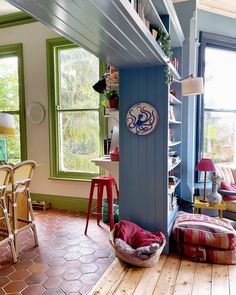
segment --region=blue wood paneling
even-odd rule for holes
[[[164,66],[156,66],[152,67],[124,69],[120,69],[120,177],[120,218],[132,221],[150,231],[161,230],[167,234],[167,225],[168,221],[167,212],[167,207],[168,145],[168,86],[165,82]],[[139,136],[131,133],[126,126],[126,114],[130,107],[139,102],[147,102],[154,106],[159,114],[160,120],[158,126],[153,133],[146,136]]]

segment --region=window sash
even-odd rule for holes
[[[236,39],[215,34],[204,32],[200,32],[200,43],[201,45],[199,53],[199,70],[198,75],[204,77],[205,71],[205,51],[206,47],[220,48],[219,49],[235,51],[236,47]],[[230,110],[221,108],[221,109],[208,108],[204,108],[204,95],[202,95],[197,97],[197,112],[196,145],[196,158],[195,167],[203,155],[204,133],[204,115],[205,111],[234,113],[236,110]],[[200,181],[199,175],[196,171],[196,181]]]
[[[19,102],[18,109],[13,111],[14,110],[8,110],[4,109],[4,111],[6,111],[11,114],[15,115],[19,115],[19,122],[20,144],[20,155],[21,161],[27,159],[27,147],[26,128],[25,107],[25,100],[24,79],[23,54],[23,45],[20,43],[16,44],[13,44],[0,46],[0,58],[11,57],[15,56],[16,58],[17,56],[18,66],[18,94]]]
[[[59,80],[58,74],[55,70],[56,67],[58,70],[58,52],[60,52],[60,49],[68,49],[75,48],[75,45],[69,41],[63,38],[47,39],[48,70],[48,74],[49,86],[48,93],[49,91],[49,112],[50,114],[49,119],[50,141],[50,178],[54,179],[69,180],[77,179],[84,180],[88,180],[92,177],[97,175],[100,173],[87,173],[71,171],[62,171],[60,168],[59,158],[60,152],[59,139],[59,126],[57,118],[60,113],[69,112],[93,111],[97,111],[99,115],[99,124],[100,128],[99,141],[100,146],[99,157],[102,153],[103,143],[103,139],[107,129],[107,124],[104,119],[102,107],[100,101],[98,108],[85,109],[79,108],[62,108],[60,104],[59,91],[59,86],[55,79]],[[105,70],[105,63],[100,62],[99,69],[100,75],[101,77]]]

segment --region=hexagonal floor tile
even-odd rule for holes
[[[85,274],[86,273],[93,273],[97,271],[98,267],[95,263],[91,263],[89,264],[85,264],[81,265],[81,267],[79,268],[81,272]]]
[[[45,288],[44,287],[40,285],[35,285],[37,286],[29,286],[25,289],[22,292],[23,295],[37,295],[35,294],[39,295],[43,294],[45,292]]]
[[[73,283],[70,281],[66,282],[65,282],[61,284],[60,288],[66,293],[79,292],[82,286],[82,283],[79,281],[73,281]]]
[[[49,268],[45,273],[48,277],[55,276],[59,276],[63,274],[66,270],[63,266],[58,266],[54,267],[49,267]]]
[[[42,294],[45,295],[65,295],[65,293],[60,289],[56,289],[58,288],[54,289],[46,289],[46,291]],[[81,294],[79,293],[78,293],[79,295]]]
[[[64,280],[60,277],[51,277],[47,279],[43,284],[43,285],[46,289],[53,288],[58,288],[63,281]]]
[[[47,280],[47,278],[46,274],[42,273],[34,273],[28,277],[25,281],[28,285],[32,285],[41,284],[46,280]]]
[[[90,263],[95,261],[97,258],[95,255],[83,255],[85,256],[81,256],[79,259],[80,262],[84,264],[86,263]]]
[[[41,272],[39,273],[44,272],[50,267],[45,263],[36,263],[36,264],[29,268],[29,269],[31,273],[34,273]]]
[[[1,277],[0,278],[0,288],[5,286],[6,284],[10,282],[10,280],[5,276]]]
[[[95,249],[92,247],[85,248],[83,247],[78,250],[82,255],[87,255],[95,253]]]
[[[100,277],[97,273],[91,273],[87,274],[83,274],[80,278],[80,281],[85,284],[92,284],[96,282],[97,282]]]
[[[17,281],[24,280],[32,274],[27,270],[25,269],[21,270],[17,270],[10,274],[9,277],[11,280],[12,281]]]
[[[11,266],[4,267],[0,269],[0,276],[6,276],[13,272],[14,271],[16,270],[13,268],[13,265],[9,265]],[[16,265],[15,263],[14,265]]]
[[[67,253],[64,257],[65,259],[70,261],[71,260],[77,260],[81,257],[81,253],[77,252],[70,252],[72,253]]]
[[[9,283],[3,288],[7,294],[10,293],[14,293],[22,291],[27,285],[24,281],[14,281]]]
[[[15,264],[14,263],[14,267],[16,270],[27,269],[33,265],[34,263],[32,261],[28,260],[26,261],[20,261]]]
[[[81,277],[82,273],[80,271],[76,270],[74,271],[68,271],[63,274],[63,276],[64,280],[68,281],[72,281],[77,280]]]
[[[48,265],[51,266],[58,266],[63,265],[63,264],[65,261],[65,259],[61,257],[57,258],[55,258],[48,261]]]

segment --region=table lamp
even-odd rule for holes
[[[0,142],[0,161],[8,162],[7,143],[6,136],[13,136],[16,134],[15,127],[14,119],[14,115],[8,113],[0,112],[0,135],[4,136],[3,137]]]
[[[216,170],[216,169],[213,162],[210,158],[202,158],[199,162],[195,169],[197,171],[205,172],[204,173],[204,186],[203,199],[199,200],[202,202],[207,202],[206,197],[206,173],[209,172],[215,172]]]

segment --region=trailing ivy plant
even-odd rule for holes
[[[163,29],[158,27],[159,28],[155,28],[156,32],[157,30],[157,35],[156,40],[160,46],[167,57],[171,58],[173,55],[173,53],[171,49],[170,37],[169,36]]]
[[[164,70],[165,74],[165,83],[167,84],[171,84],[173,82],[173,78],[170,72],[170,70],[169,66],[166,66]]]

